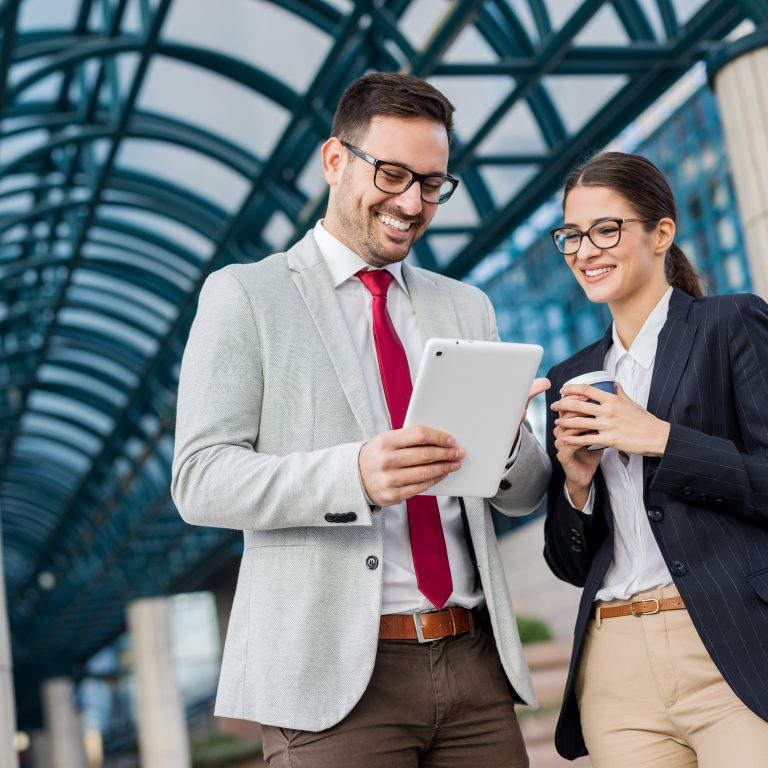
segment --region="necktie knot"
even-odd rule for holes
[[[386,270],[371,270],[363,269],[356,273],[356,275],[373,296],[382,296],[386,298],[389,286],[393,278],[392,274]]]

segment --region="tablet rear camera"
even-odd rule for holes
[[[435,354],[436,357],[439,357],[443,355],[442,351],[437,351]]]

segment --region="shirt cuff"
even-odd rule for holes
[[[564,489],[564,495],[569,504],[583,514],[591,515],[593,513],[594,497],[594,484],[591,484],[587,500],[583,509],[579,510],[573,503],[567,489],[567,485],[564,484],[563,491]]]

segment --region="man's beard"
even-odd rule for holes
[[[411,222],[414,230],[421,225],[421,218],[406,216],[396,211],[379,210],[375,211],[365,210],[354,201],[349,191],[351,185],[342,177],[337,188],[336,215],[343,230],[350,238],[354,244],[354,250],[359,250],[359,255],[374,266],[382,266],[403,261],[410,251],[410,247],[403,253],[399,252],[393,253],[389,252],[376,235],[374,220],[378,213],[388,213],[394,217],[404,221]],[[420,233],[414,237],[413,243],[420,237]]]

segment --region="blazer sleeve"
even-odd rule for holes
[[[557,368],[546,374],[552,382],[552,387],[547,393],[547,452],[551,461],[552,473],[547,494],[547,509],[544,530],[544,557],[553,573],[560,579],[579,587],[584,586],[596,554],[604,542],[608,529],[605,516],[608,505],[603,501],[606,490],[599,467],[594,478],[595,496],[592,514],[584,514],[569,503],[565,495],[565,476],[557,457],[554,442],[554,413],[549,407],[558,395],[560,386],[566,378],[557,373]]]
[[[283,455],[264,454],[255,450],[259,433],[264,383],[259,335],[247,295],[238,280],[225,269],[212,274],[205,283],[183,357],[178,390],[176,436],[170,493],[183,519],[192,524],[238,529],[266,530],[300,526],[327,526],[339,521],[326,521],[325,514],[344,515],[346,524],[369,525],[373,522],[358,473],[358,455],[363,442],[346,443],[326,449]]]
[[[508,516],[520,516],[528,514],[538,509],[544,497],[551,472],[551,465],[548,456],[530,429],[526,421],[520,428],[520,444],[517,456],[512,464],[505,472],[501,479],[497,494],[488,501],[502,513]],[[487,337],[493,341],[500,341],[493,306],[486,295],[482,293],[487,320]]]
[[[731,296],[733,303],[727,319],[728,357],[730,371],[722,374],[731,376],[735,395],[740,446],[731,439],[710,435],[679,424],[672,424],[666,450],[656,469],[649,490],[662,492],[692,504],[737,517],[768,529],[768,305],[756,295]]]

